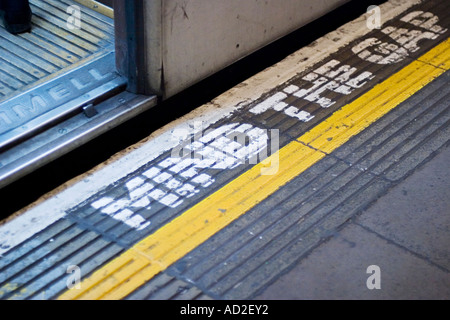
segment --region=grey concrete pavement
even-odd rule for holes
[[[413,299],[450,299],[450,146],[441,149],[437,155],[420,167],[410,176],[398,184],[355,219],[349,222],[336,234],[316,248],[292,269],[264,291],[257,299]],[[368,289],[367,280],[376,273],[367,273],[367,268],[373,264],[379,267],[379,279],[380,289]]]

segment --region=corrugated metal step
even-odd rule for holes
[[[33,14],[31,32],[15,36],[8,33],[2,26],[0,32],[0,148],[4,148],[24,137],[29,136],[38,130],[65,117],[74,112],[81,112],[81,107],[98,100],[107,92],[124,86],[126,82],[115,70],[114,55],[114,31],[113,20],[80,5],[74,1],[34,0],[30,2]]]
[[[127,80],[116,71],[115,63],[114,22],[111,14],[105,15],[73,0],[30,0],[33,15],[31,32],[18,35],[9,34],[0,24],[0,188],[8,184],[91,139],[148,107],[154,105],[154,98],[125,95],[101,105],[110,98],[126,90]],[[124,105],[129,108],[123,111]]]
[[[14,97],[18,94],[41,83],[52,80],[59,75],[84,64],[89,61],[96,59],[99,54],[112,52],[114,48],[114,27],[113,20],[83,6],[74,1],[36,0],[31,0],[30,3],[33,14],[32,23],[32,31],[18,36],[9,34],[0,22],[0,102],[6,101]],[[75,23],[75,19],[79,8],[79,25]]]

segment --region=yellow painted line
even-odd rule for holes
[[[419,58],[418,61],[422,61],[443,69],[445,70],[449,70],[450,68],[450,56],[449,52],[450,48],[450,41],[447,39],[448,40],[442,43],[438,46],[434,48],[429,52],[431,54],[427,54]]]
[[[430,51],[419,59],[424,62],[415,61],[356,100],[342,108],[298,139],[284,147],[268,159],[276,163],[278,157],[279,171],[272,175],[263,175],[264,170],[269,170],[267,161],[257,165],[234,180],[140,242],[123,254],[97,271],[81,283],[81,289],[72,289],[61,295],[58,299],[122,299],[159,273],[194,249],[287,183],[323,158],[325,154],[333,151],[375,121],[390,111],[447,70],[449,66],[444,62],[449,60],[450,51],[442,49],[449,46],[448,40]],[[436,66],[429,65],[431,60]]]

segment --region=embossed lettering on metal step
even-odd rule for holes
[[[83,112],[83,107],[96,102],[105,94],[125,86],[126,80],[115,71],[114,53],[109,53],[81,66],[40,85],[32,88],[5,101],[0,104],[0,149],[20,139],[30,135],[42,128],[62,120],[73,114]]]

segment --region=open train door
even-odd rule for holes
[[[120,72],[128,78],[131,90],[147,94],[156,94],[164,98],[171,97],[207,77],[223,69],[231,64],[333,10],[349,0],[320,0],[316,1],[296,0],[260,0],[252,1],[230,0],[198,0],[194,1],[182,0],[160,0],[150,1],[140,0],[130,1],[114,0],[116,26],[116,61]]]

